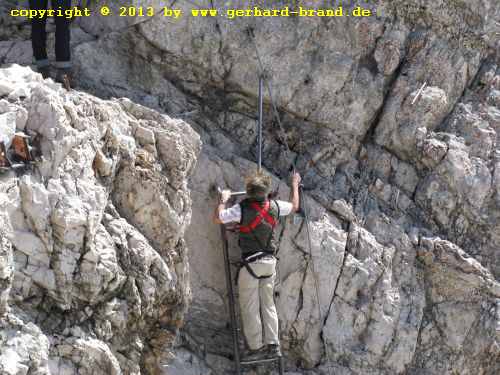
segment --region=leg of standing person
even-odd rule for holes
[[[71,68],[70,33],[70,29],[71,19],[64,16],[55,17],[56,33],[55,39],[56,41],[55,45],[56,65],[57,68]],[[71,9],[72,0],[51,0],[53,9],[61,9],[63,13],[67,10]]]
[[[262,329],[259,304],[259,280],[255,278],[244,268],[242,268],[239,273],[238,283],[241,318],[243,326],[243,330],[249,349],[255,351],[263,347],[262,336]]]
[[[267,345],[274,348],[275,352],[274,354],[278,354],[279,342],[279,335],[278,328],[279,324],[278,320],[278,316],[274,300],[274,286],[276,274],[275,270],[276,264],[276,258],[267,259],[267,258],[261,261],[267,265],[268,269],[262,272],[266,272],[273,275],[269,278],[261,279],[259,285],[260,307],[262,318],[262,322],[264,333],[264,340]]]
[[[71,35],[70,30],[71,19],[65,16],[55,17],[56,32],[55,41],[55,49],[57,73],[56,80],[64,84],[64,85],[68,90],[70,88],[71,74],[71,69],[72,65],[71,61],[70,40]],[[62,12],[71,8],[72,0],[51,0],[53,9],[61,9]]]
[[[49,62],[46,47],[46,23],[47,19],[45,15],[43,18],[35,17],[31,19],[31,35],[33,55],[38,71],[46,78],[48,77],[49,69]],[[29,0],[30,9],[39,10],[48,10],[48,0]]]

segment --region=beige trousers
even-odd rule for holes
[[[249,273],[245,267],[241,268],[238,279],[239,295],[239,300],[244,334],[249,348],[253,350],[259,349],[264,344],[279,344],[278,325],[278,317],[274,301],[274,285],[276,274],[275,270],[276,266],[276,258],[269,256],[255,261],[249,264],[254,273],[258,276],[272,275],[271,277],[263,279],[256,279]]]

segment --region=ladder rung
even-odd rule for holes
[[[272,362],[281,360],[281,357],[272,357],[274,358],[269,358],[257,360],[249,361],[241,361],[240,364],[243,365],[250,365],[255,364]]]

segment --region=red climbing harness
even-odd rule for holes
[[[276,220],[269,214],[270,203],[267,199],[264,204],[264,207],[262,208],[255,202],[251,202],[251,207],[257,211],[258,215],[254,218],[255,219],[246,226],[240,225],[239,228],[240,233],[250,233],[261,223],[263,219],[267,222],[274,228],[276,224]]]

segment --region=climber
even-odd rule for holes
[[[55,79],[64,85],[66,89],[70,89],[71,79],[70,33],[70,27],[71,19],[64,16],[54,16],[56,29],[55,36],[55,49],[57,74]],[[32,28],[31,33],[33,53],[38,72],[45,78],[50,77],[50,66],[47,54],[46,45],[46,28],[47,16],[41,18],[37,17],[31,18],[31,22]],[[63,12],[71,8],[71,0],[50,0],[53,9],[59,9]],[[39,10],[47,10],[48,6],[49,0],[29,0],[30,9]]]
[[[271,186],[271,178],[259,170],[246,178],[246,190],[247,198],[235,205],[229,208],[224,207],[231,195],[230,190],[223,190],[220,197],[220,201],[214,213],[213,222],[220,224],[239,222],[239,243],[242,253],[241,266],[237,280],[239,292],[239,299],[243,329],[249,350],[242,356],[247,361],[259,359],[263,357],[280,357],[281,353],[279,341],[277,312],[274,302],[274,289],[276,261],[275,253],[277,249],[277,243],[274,230],[280,216],[285,216],[299,210],[299,186],[301,179],[299,173],[294,173],[292,179],[292,197],[291,202],[276,200],[269,200],[268,196]],[[264,342],[262,335],[264,330]]]

